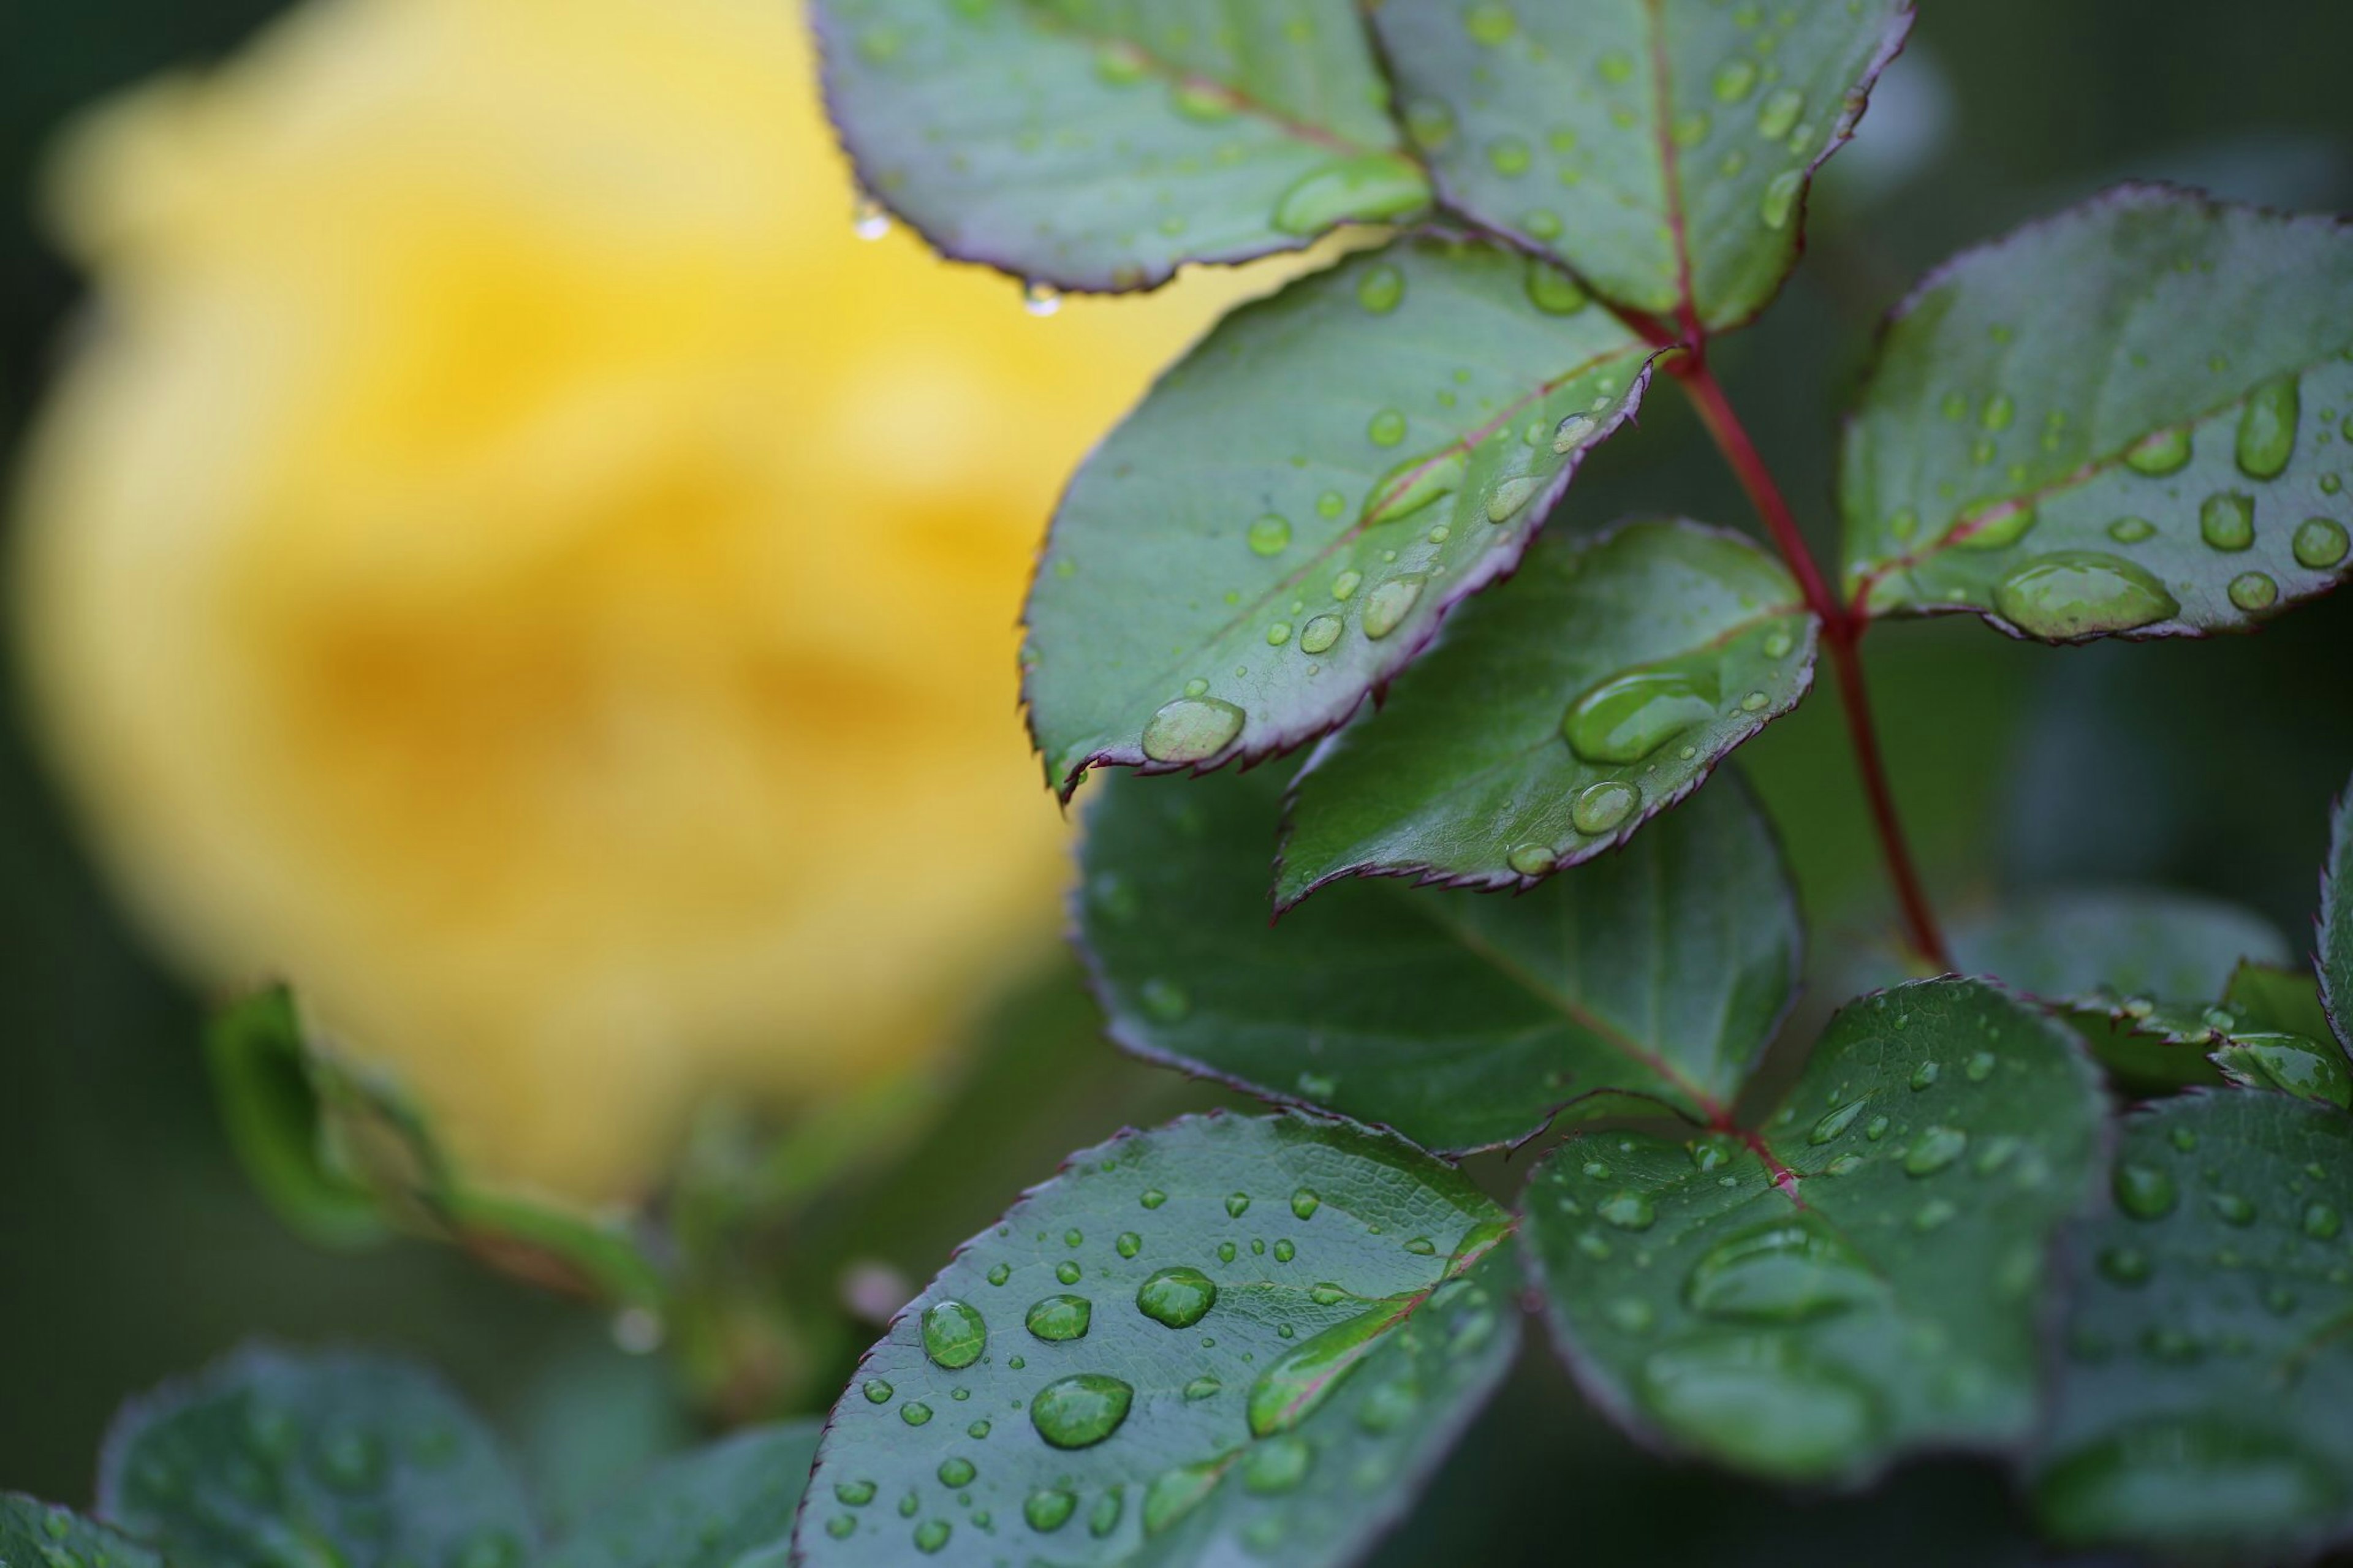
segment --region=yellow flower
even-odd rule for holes
[[[853,238],[848,176],[818,107],[801,16],[783,0],[326,0],[300,11],[224,69],[149,87],[83,127],[54,171],[59,227],[97,279],[96,316],[29,453],[17,569],[24,656],[57,757],[121,886],[171,952],[209,981],[290,977],[342,1039],[398,1066],[478,1171],[587,1197],[643,1183],[692,1096],[723,1083],[811,1100],[919,1064],[991,988],[1051,939],[1065,830],[1027,754],[1015,711],[1014,622],[1031,550],[1066,473],[1162,363],[1257,276],[1205,275],[1143,301],[1075,301],[1050,322],[1029,318],[1009,279],[935,262],[910,237]]]

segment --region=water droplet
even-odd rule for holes
[[[1271,556],[1281,553],[1290,544],[1293,530],[1287,519],[1276,514],[1268,514],[1259,518],[1250,524],[1247,533],[1247,542],[1251,552],[1261,556]]]
[[[1556,454],[1567,455],[1591,440],[1599,428],[1598,423],[1590,415],[1577,413],[1564,417],[1555,430],[1551,446]]]
[[[1831,1314],[1878,1297],[1883,1288],[1863,1262],[1842,1239],[1806,1214],[1736,1234],[1717,1244],[1696,1262],[1685,1282],[1684,1298],[1693,1310],[1728,1321],[1795,1322]]]
[[[1429,186],[1418,164],[1399,153],[1373,153],[1336,159],[1303,174],[1279,196],[1272,219],[1273,226],[1285,234],[1310,237],[1341,222],[1376,222],[1404,216],[1419,210],[1429,201]]]
[[[1751,1334],[1672,1345],[1653,1352],[1642,1364],[1641,1384],[1646,1407],[1662,1426],[1705,1451],[1772,1474],[1818,1476],[1837,1473],[1870,1447],[1883,1423],[1872,1392],[1836,1370],[1808,1362],[1802,1346],[1783,1334]]]
[[[1242,707],[1215,698],[1181,698],[1169,701],[1157,710],[1144,730],[1141,747],[1147,758],[1163,763],[1192,763],[1212,757],[1230,744],[1240,733],[1247,716]]]
[[[2248,1531],[2281,1539],[2309,1531],[2341,1511],[2344,1495],[2332,1468],[2284,1436],[2253,1426],[2227,1425],[2211,1418],[2154,1417],[2068,1453],[2045,1470],[2035,1489],[2038,1512],[2054,1532],[2072,1540],[2113,1539],[2147,1532],[2152,1521],[2175,1519],[2186,1502],[2194,1520],[2242,1521]]]
[[[946,1520],[933,1519],[925,1521],[914,1530],[913,1540],[918,1551],[927,1555],[935,1554],[945,1547],[952,1535],[952,1526]]]
[[[1229,1195],[1225,1202],[1225,1208],[1229,1216],[1235,1218],[1242,1217],[1250,1206],[1250,1197],[1245,1193],[1238,1191]]]
[[[1299,646],[1303,652],[1313,655],[1325,652],[1337,642],[1345,628],[1345,623],[1339,616],[1327,613],[1314,616],[1306,623],[1300,632]]]
[[[2231,581],[2227,588],[2228,596],[2234,606],[2245,613],[2258,613],[2272,607],[2278,599],[2277,583],[2264,573],[2254,572],[2239,574]]]
[[[2284,473],[2293,454],[2300,412],[2300,392],[2297,379],[2292,374],[2265,383],[2253,390],[2242,410],[2236,438],[2236,459],[2240,470],[2250,478],[2267,481]]]
[[[2338,1235],[2341,1227],[2341,1216],[2335,1205],[2323,1202],[2314,1202],[2306,1205],[2302,1216],[2302,1229],[2306,1237],[2319,1240],[2332,1240]]]
[[[1942,1126],[1931,1126],[1923,1132],[1904,1156],[1904,1167],[1908,1174],[1918,1178],[1932,1175],[1947,1168],[1966,1151],[1969,1138],[1962,1129]]]
[[[1641,761],[1678,735],[1715,717],[1716,695],[1695,671],[1672,668],[1628,671],[1603,680],[1579,696],[1566,713],[1562,731],[1577,755],[1594,763],[1624,765]]]
[[[1784,631],[1777,630],[1768,634],[1763,644],[1763,651],[1768,658],[1779,659],[1786,657],[1793,650],[1795,644],[1791,636]]]
[[[1024,284],[1022,293],[1024,309],[1034,317],[1043,318],[1051,316],[1058,312],[1061,305],[1060,291],[1051,285],[1039,280],[1031,279]]]
[[[1124,1487],[1113,1487],[1100,1499],[1090,1512],[1089,1532],[1098,1539],[1109,1536],[1117,1527],[1124,1510]]]
[[[1859,1099],[1833,1109],[1822,1116],[1809,1132],[1809,1142],[1817,1146],[1829,1143],[1845,1133],[1858,1118],[1867,1103],[1865,1100]]]
[[[1439,453],[1412,458],[1395,466],[1377,480],[1367,494],[1361,520],[1367,528],[1410,515],[1459,489],[1468,469],[1468,455],[1461,447],[1451,447]],[[1347,595],[1338,592],[1335,579],[1335,596],[1345,599]]]
[[[1589,296],[1577,279],[1557,268],[1532,257],[1527,263],[1525,288],[1527,298],[1538,310],[1547,314],[1566,316],[1582,310],[1589,303]]]
[[[385,1472],[386,1453],[382,1440],[372,1431],[345,1427],[328,1432],[322,1439],[319,1454],[320,1468],[323,1479],[335,1489],[350,1492],[374,1489],[381,1484]]]
[[[1585,787],[1574,799],[1571,810],[1572,822],[1578,832],[1593,837],[1611,831],[1628,819],[1641,801],[1641,791],[1632,784],[1617,780],[1605,780]]]
[[[880,239],[889,233],[892,226],[891,218],[881,204],[871,195],[861,192],[857,195],[853,207],[853,233],[861,240],[872,242]]]
[[[1187,989],[1176,982],[1156,976],[1146,979],[1139,988],[1139,998],[1146,1012],[1158,1021],[1169,1024],[1180,1023],[1190,1014],[1190,998]]]
[[[2347,528],[2333,520],[2323,517],[2312,517],[2300,523],[2293,538],[2293,552],[2299,564],[2313,570],[2324,570],[2334,566],[2345,559],[2349,545]]]
[[[880,1378],[868,1380],[862,1386],[863,1396],[871,1403],[879,1405],[889,1402],[895,1391],[892,1384]]]
[[[1763,710],[1769,703],[1769,698],[1763,690],[1752,690],[1742,698],[1740,707],[1744,711],[1754,713]]]
[[[1050,1383],[1031,1400],[1029,1411],[1032,1426],[1048,1444],[1060,1449],[1082,1448],[1107,1439],[1125,1419],[1134,1398],[1131,1385],[1103,1373],[1077,1373]]]
[[[1336,600],[1344,602],[1351,597],[1362,580],[1361,574],[1352,569],[1343,571],[1334,579],[1331,588],[1332,596]]]
[[[1516,28],[1516,19],[1509,5],[1495,0],[1480,0],[1465,12],[1465,29],[1475,43],[1490,47],[1501,45],[1512,37]]]
[[[1146,1189],[1140,1196],[1139,1201],[1142,1206],[1148,1210],[1157,1210],[1166,1200],[1166,1194],[1157,1189]]]
[[[1923,1062],[1915,1068],[1909,1080],[1911,1089],[1915,1091],[1924,1091],[1930,1088],[1937,1081],[1941,1070],[1939,1063],[1932,1060]]]
[[[1507,857],[1507,862],[1513,870],[1523,876],[1532,877],[1542,876],[1551,871],[1556,864],[1556,856],[1550,847],[1540,844],[1525,844],[1512,848]]]
[[[1655,1212],[1652,1201],[1647,1194],[1631,1191],[1622,1191],[1597,1205],[1596,1213],[1605,1222],[1620,1229],[1637,1231],[1646,1230],[1654,1223]]]
[[[1792,216],[1804,178],[1802,170],[1792,169],[1777,175],[1766,186],[1760,201],[1759,216],[1767,228],[1778,230],[1787,226]]]
[[[1457,127],[1453,111],[1442,101],[1425,99],[1417,100],[1406,107],[1405,119],[1409,135],[1417,146],[1426,151],[1436,151],[1451,142]]]
[[[1213,123],[1230,119],[1237,111],[1239,106],[1234,93],[1219,83],[1197,78],[1189,78],[1173,84],[1170,95],[1171,104],[1182,117],[1200,122]]]
[[[2101,1275],[2111,1282],[2126,1288],[2137,1288],[2144,1284],[2154,1275],[2154,1266],[2146,1252],[2136,1247],[2119,1246],[2103,1248],[2097,1257],[2096,1265]]]
[[[901,1417],[905,1424],[911,1426],[919,1426],[928,1423],[934,1413],[926,1404],[917,1401],[911,1401],[901,1407]]]
[[[1501,480],[1494,488],[1486,501],[1485,511],[1491,523],[1502,524],[1507,521],[1525,506],[1527,502],[1546,483],[1546,476],[1526,474]]]
[[[1795,127],[1804,106],[1804,94],[1796,88],[1784,86],[1770,92],[1760,103],[1757,119],[1757,132],[1767,141],[1778,141],[1788,135]]]
[[[1293,1429],[1343,1385],[1346,1378],[1403,1315],[1398,1303],[1383,1301],[1366,1312],[1335,1324],[1309,1338],[1265,1369],[1255,1380],[1247,1398],[1247,1422],[1253,1436],[1265,1437]]]
[[[1180,1265],[1157,1271],[1139,1285],[1136,1297],[1137,1309],[1153,1320],[1173,1329],[1187,1329],[1200,1321],[1213,1307],[1217,1294],[1216,1285],[1202,1271]]]
[[[1986,430],[1996,432],[2006,430],[2013,422],[2015,415],[2015,403],[2008,394],[1997,392],[1985,404],[1981,416],[1981,424]]]
[[[2118,542],[2127,544],[2141,542],[2154,536],[2157,531],[2154,525],[2146,519],[2136,516],[2129,516],[2117,519],[2110,523],[2106,531],[2110,537]]]
[[[1142,1239],[1138,1233],[1130,1231],[1122,1233],[1115,1238],[1114,1247],[1118,1256],[1124,1259],[1133,1259],[1140,1253]]]
[[[2006,619],[2028,635],[2054,641],[2134,629],[2168,619],[2179,613],[2179,604],[2153,574],[2127,561],[2090,552],[2062,551],[2037,557],[2010,571],[1995,587],[1995,606]]]
[[[1052,1342],[1062,1342],[1084,1337],[1090,1328],[1092,1303],[1084,1298],[1070,1295],[1056,1295],[1044,1298],[1032,1304],[1026,1314],[1025,1321],[1029,1332],[1039,1340]]]
[[[1745,100],[1754,89],[1758,78],[1758,67],[1746,57],[1735,56],[1725,60],[1715,72],[1712,81],[1712,90],[1717,100],[1726,104],[1736,104]]]
[[[1293,1490],[1305,1479],[1314,1457],[1314,1450],[1304,1439],[1291,1434],[1271,1438],[1254,1446],[1243,1466],[1243,1483],[1246,1490],[1257,1495],[1277,1495]]]
[[[863,1507],[871,1503],[877,1490],[876,1484],[869,1479],[835,1483],[834,1493],[839,1502],[849,1507]]]
[[[2137,473],[2150,477],[2166,477],[2177,472],[2188,465],[2193,454],[2193,439],[2190,428],[2185,426],[2158,431],[2144,438],[2127,451],[2125,460],[2127,467]]]
[[[1056,1265],[1054,1272],[1059,1282],[1067,1285],[1076,1285],[1082,1276],[1082,1267],[1075,1260],[1065,1260]]]
[[[2179,1198],[2172,1176],[2162,1168],[2131,1163],[2118,1164],[2112,1182],[2118,1207],[2131,1217],[2145,1221],[2160,1219],[2172,1211]]]
[[[958,1489],[970,1485],[976,1475],[976,1467],[966,1458],[953,1456],[941,1462],[936,1470],[937,1479],[943,1485],[951,1489]]]
[[[1948,541],[1960,548],[1978,552],[2009,548],[2034,528],[2039,517],[2031,502],[2010,499],[1978,502],[1965,510],[1947,534]]]
[[[1157,1475],[1147,1486],[1142,1510],[1142,1521],[1145,1535],[1154,1537],[1166,1531],[1206,1500],[1222,1479],[1228,1463],[1222,1457],[1169,1468]]]
[[[2256,1217],[2256,1209],[2251,1202],[2242,1195],[2231,1193],[2220,1193],[2210,1195],[2210,1205],[2217,1216],[2234,1227],[2242,1227],[2251,1225]]]
[[[2254,503],[2253,498],[2241,492],[2217,492],[2207,497],[2201,504],[2200,515],[2200,535],[2206,544],[2218,551],[2237,552],[2250,548],[2253,541]]]
[[[1936,1197],[1923,1203],[1912,1216],[1912,1226],[1915,1230],[1924,1234],[1941,1227],[1958,1215],[1957,1205],[1946,1198]]]
[[[992,1423],[987,1419],[978,1419],[970,1424],[966,1428],[967,1436],[975,1440],[984,1440],[988,1436],[992,1429]]]
[[[1061,1528],[1075,1512],[1078,1499],[1072,1491],[1060,1488],[1040,1488],[1030,1492],[1024,1502],[1023,1518],[1030,1528],[1041,1533],[1050,1533]]]
[[[1406,289],[1405,276],[1394,266],[1383,262],[1368,268],[1359,281],[1356,292],[1359,303],[1369,313],[1382,316],[1394,311],[1402,301]]]
[[[1362,628],[1366,637],[1376,640],[1385,637],[1394,631],[1412,608],[1422,588],[1424,579],[1417,574],[1390,578],[1377,585],[1368,595],[1362,617]]]
[[[963,1301],[951,1299],[938,1301],[926,1308],[921,1319],[923,1342],[928,1358],[937,1365],[953,1371],[969,1367],[981,1357],[987,1343],[987,1328],[981,1312]],[[991,1271],[991,1283],[1000,1284],[1004,1281]]]
[[[1498,174],[1514,177],[1525,173],[1532,163],[1532,151],[1525,139],[1513,135],[1504,135],[1491,141],[1486,150],[1486,159]]]
[[[1292,1196],[1290,1205],[1294,1217],[1302,1221],[1309,1220],[1317,1211],[1322,1201],[1319,1194],[1311,1188],[1303,1187],[1296,1190]]]

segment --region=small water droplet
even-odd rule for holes
[[[2242,492],[2227,491],[2210,494],[2201,504],[2200,514],[2200,537],[2208,546],[2219,551],[2238,552],[2251,548],[2254,535],[2254,503],[2253,498]]]
[[[1180,1265],[1157,1271],[1138,1286],[1136,1306],[1145,1315],[1171,1329],[1187,1329],[1199,1322],[1214,1306],[1218,1289],[1204,1272]]]
[[[1040,1488],[1030,1492],[1024,1502],[1023,1518],[1030,1528],[1041,1533],[1050,1533],[1061,1528],[1075,1512],[1078,1500],[1074,1492],[1060,1488]]]
[[[2114,1284],[2127,1288],[2137,1288],[2146,1283],[2154,1275],[2154,1266],[2146,1252],[2137,1247],[2116,1246],[2103,1248],[2097,1256],[2096,1265],[2101,1275]]]
[[[1388,579],[1377,585],[1368,595],[1362,617],[1362,628],[1367,637],[1377,640],[1391,634],[1409,613],[1419,595],[1424,580],[1418,574],[1408,574]]]
[[[2301,565],[2313,570],[2324,570],[2333,567],[2345,559],[2348,549],[2348,529],[2334,520],[2323,517],[2312,517],[2300,523],[2293,537],[2292,546],[2295,558]]]
[[[2228,585],[2227,594],[2232,604],[2242,612],[2255,614],[2270,608],[2278,601],[2277,583],[2265,573],[2253,572],[2236,575]]]
[[[1362,309],[1374,315],[1386,315],[1395,310],[1402,301],[1406,289],[1405,277],[1395,266],[1381,262],[1367,269],[1358,281],[1357,297]]]
[[[1489,47],[1498,46],[1508,40],[1516,29],[1516,19],[1509,5],[1498,0],[1479,0],[1465,12],[1464,26],[1473,42]]]
[[[941,1484],[951,1489],[958,1489],[970,1485],[976,1476],[976,1468],[970,1459],[958,1456],[952,1456],[940,1463],[935,1473]]]
[[[1571,315],[1587,307],[1590,296],[1573,276],[1540,259],[1531,258],[1527,263],[1525,290],[1530,302],[1544,313],[1559,316]]]
[[[1277,1495],[1295,1489],[1307,1475],[1314,1452],[1305,1440],[1293,1434],[1269,1439],[1254,1446],[1243,1466],[1244,1489],[1257,1495]]]
[[[2012,498],[1975,503],[1964,510],[1948,532],[1947,539],[1959,548],[1975,551],[2003,550],[2016,543],[2034,528],[2039,516],[2032,503]]]
[[[2127,544],[2141,542],[2154,536],[2157,531],[2154,525],[2146,519],[2136,516],[2128,516],[2116,519],[2109,524],[2106,531],[2110,537],[2118,542]]]
[[[927,1356],[934,1363],[952,1371],[970,1366],[980,1358],[987,1344],[987,1326],[980,1311],[960,1300],[950,1299],[934,1302],[924,1310],[921,1321],[922,1338]],[[1004,1282],[992,1272],[991,1283]]]
[[[1024,1320],[1028,1330],[1037,1339],[1050,1342],[1062,1342],[1082,1338],[1087,1333],[1091,1323],[1092,1303],[1087,1299],[1071,1295],[1056,1295],[1040,1299],[1030,1306]]]
[[[1760,200],[1759,218],[1768,229],[1778,230],[1787,226],[1794,212],[1804,177],[1801,170],[1792,169],[1777,175],[1767,185]]]
[[[1571,805],[1572,823],[1579,833],[1596,836],[1613,830],[1627,820],[1640,804],[1641,791],[1632,784],[1618,780],[1604,780],[1581,789]]]
[[[1756,125],[1757,132],[1767,141],[1778,141],[1788,135],[1795,127],[1804,106],[1804,94],[1795,87],[1783,86],[1767,94],[1759,106]]]
[[[951,1524],[945,1520],[932,1519],[916,1527],[912,1539],[918,1551],[927,1555],[935,1554],[944,1549],[949,1541],[953,1532]]]
[[[1485,506],[1485,512],[1491,523],[1503,524],[1519,512],[1546,482],[1545,475],[1525,474],[1501,480],[1491,492]]]
[[[1859,1117],[1868,1102],[1864,1100],[1859,1099],[1833,1109],[1822,1116],[1809,1132],[1809,1142],[1817,1146],[1829,1143],[1845,1133]]]
[[[1931,1060],[1923,1062],[1915,1068],[1909,1080],[1911,1089],[1915,1091],[1924,1091],[1935,1085],[1940,1075],[1940,1063]]]
[[[868,1380],[862,1386],[863,1396],[871,1403],[880,1405],[887,1402],[895,1394],[893,1385],[887,1381],[879,1378]]]
[[[1711,86],[1715,100],[1725,104],[1736,104],[1745,100],[1754,89],[1758,79],[1758,68],[1755,62],[1742,56],[1734,56],[1724,61],[1714,74]]]
[[[928,1405],[918,1401],[911,1401],[901,1407],[900,1414],[903,1422],[910,1426],[920,1426],[927,1423],[934,1414]]]
[[[1290,1201],[1291,1209],[1295,1218],[1303,1221],[1310,1219],[1317,1211],[1322,1201],[1319,1194],[1312,1188],[1301,1187],[1294,1192]]]
[[[1066,1260],[1057,1263],[1054,1272],[1059,1282],[1067,1285],[1076,1285],[1083,1276],[1082,1267],[1074,1260]]]
[[[871,1479],[835,1483],[834,1493],[839,1502],[850,1507],[863,1507],[871,1503],[877,1491],[876,1484]]]
[[[2128,450],[2125,459],[2127,467],[2137,473],[2149,477],[2166,477],[2177,472],[2188,465],[2193,454],[2193,439],[2190,428],[2185,426],[2158,431],[2144,438]]]
[[[1918,1178],[1932,1175],[1947,1168],[1965,1152],[1968,1142],[1968,1133],[1960,1129],[1944,1126],[1931,1126],[1926,1130],[1905,1154],[1904,1166],[1908,1174]]]
[[[861,192],[857,195],[853,207],[853,233],[861,240],[871,242],[881,238],[891,231],[892,220],[881,203],[871,195]]]
[[[1024,284],[1022,294],[1025,310],[1034,317],[1044,318],[1052,316],[1060,309],[1062,300],[1060,291],[1051,285],[1033,279]]]
[[[1247,1194],[1238,1191],[1229,1195],[1225,1202],[1226,1211],[1230,1217],[1239,1218],[1244,1216],[1250,1205],[1250,1199]]]
[[[1109,1437],[1125,1419],[1133,1401],[1133,1388],[1127,1384],[1106,1374],[1088,1373],[1070,1375],[1045,1385],[1030,1402],[1029,1414],[1033,1427],[1049,1445],[1063,1450],[1087,1447]]]
[[[2210,1195],[2210,1204],[2216,1215],[2229,1225],[2242,1227],[2251,1225],[2256,1217],[2256,1207],[2242,1195],[2225,1192]]]
[[[1248,546],[1253,553],[1263,557],[1279,554],[1289,546],[1292,537],[1292,527],[1287,519],[1276,514],[1267,514],[1257,519],[1250,524],[1247,533]]]
[[[1632,1231],[1647,1230],[1654,1223],[1655,1212],[1652,1201],[1647,1194],[1631,1191],[1622,1191],[1597,1205],[1596,1213],[1602,1220],[1617,1228]]]
[[[1115,1238],[1114,1247],[1117,1253],[1123,1259],[1133,1259],[1139,1254],[1143,1240],[1138,1233],[1130,1231],[1122,1233]]]
[[[1507,857],[1507,862],[1513,870],[1523,876],[1533,877],[1545,875],[1554,868],[1556,858],[1549,847],[1538,844],[1525,844],[1512,848]]]
[[[2306,1205],[2302,1216],[2302,1229],[2306,1237],[2319,1240],[2332,1240],[2337,1236],[2341,1227],[2341,1217],[2338,1210],[2333,1205],[2325,1202],[2314,1202]]]

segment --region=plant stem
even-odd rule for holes
[[[1807,604],[1821,623],[1866,798],[1912,947],[1923,959],[1948,972],[1954,966],[1910,852],[1885,773],[1861,662],[1859,642],[1869,621],[1860,605],[1849,606],[1831,592],[1766,462],[1700,352],[1686,352],[1670,362],[1670,370],[1683,387],[1715,442],[1744,488],[1795,577]]]

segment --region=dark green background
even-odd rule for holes
[[[450,1254],[409,1244],[355,1258],[312,1251],[287,1237],[248,1193],[212,1121],[194,1046],[200,1003],[145,958],[79,854],[21,731],[12,680],[0,702],[0,1485],[85,1501],[98,1433],[117,1399],[254,1334],[407,1346],[440,1363],[548,1465],[587,1473],[682,1431],[656,1363],[620,1359],[590,1313],[491,1279]],[[2169,177],[2277,206],[2353,207],[2353,8],[2303,0],[1926,0],[1916,39],[1949,93],[1949,121],[1932,154],[1890,190],[1834,166],[1807,265],[1776,312],[1717,354],[1736,397],[1828,555],[1831,434],[1877,316],[1918,272],[1955,249],[2122,177]],[[2301,941],[2308,930],[2327,802],[2353,769],[2353,597],[2339,595],[2245,640],[2058,650],[2011,645],[1973,623],[1882,626],[1869,644],[1892,765],[1930,874],[1949,904],[2034,881],[2093,878],[2161,880],[2251,902]],[[2024,1563],[2001,1481],[1983,1466],[1918,1466],[1868,1500],[1789,1500],[1645,1459],[1574,1405],[1549,1358],[1533,1353],[1393,1556],[1396,1561],[1545,1561],[1566,1534],[1604,1561],[1736,1563]],[[164,66],[216,57],[276,8],[265,0],[12,0],[0,25],[0,447],[13,451],[78,296],[73,277],[40,243],[26,210],[39,146],[75,105]],[[1067,1148],[1104,1135],[1150,1091],[1087,1040],[1093,1018],[1065,973],[1046,977],[1000,1026],[989,1103],[926,1150],[907,1226],[873,1243],[918,1279]],[[1746,753],[1799,861],[1820,952],[1883,919],[1877,873],[1832,704],[1815,700]],[[1638,506],[1746,524],[1745,510],[1663,389],[1637,439],[1609,447],[1554,526],[1589,528]],[[1885,142],[1904,117],[1891,97],[1862,136]],[[1044,1072],[1074,1051],[1095,1070]]]

